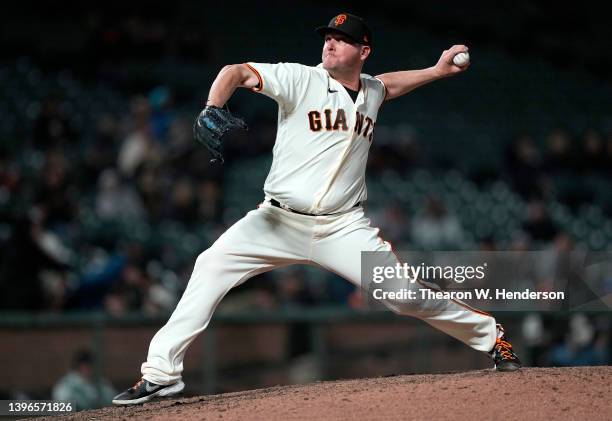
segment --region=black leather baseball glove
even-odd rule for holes
[[[211,163],[218,163],[222,164],[224,161],[221,149],[223,136],[229,132],[238,129],[248,130],[246,123],[241,119],[232,115],[228,110],[213,106],[206,106],[199,114],[194,124],[193,128],[194,138],[208,149],[212,156]]]

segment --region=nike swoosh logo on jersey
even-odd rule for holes
[[[158,385],[152,384],[152,387],[150,387],[150,383],[148,381],[145,385],[145,388],[147,392],[152,392],[156,390],[161,387]]]
[[[328,92],[331,93],[336,93],[339,91],[335,90],[332,90],[329,88],[328,87]]]

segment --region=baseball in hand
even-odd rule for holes
[[[458,66],[461,67],[466,66],[470,61],[469,53],[467,52],[463,52],[456,54],[453,59],[453,63]]]

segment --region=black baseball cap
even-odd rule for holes
[[[316,28],[316,32],[323,36],[330,32],[339,32],[346,35],[356,42],[362,44],[370,46],[372,45],[372,35],[370,30],[362,18],[348,13],[341,13],[331,19],[328,25]]]

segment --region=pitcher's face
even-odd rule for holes
[[[370,51],[370,47],[357,43],[347,36],[341,33],[335,32],[329,32],[325,37],[322,54],[323,69],[330,70],[343,71],[348,69],[359,68],[368,56]]]

